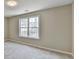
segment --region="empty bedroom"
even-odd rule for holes
[[[4,48],[4,58],[7,59],[73,59],[73,49],[74,51],[73,44],[73,34],[74,36],[73,31],[73,9],[74,5],[73,7],[74,0],[3,0],[5,1],[4,4],[5,11],[4,14],[4,35],[5,33],[4,38],[5,38],[4,41],[5,41]]]

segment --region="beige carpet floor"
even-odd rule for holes
[[[4,58],[7,59],[72,59],[72,57],[67,55],[56,53],[54,52],[50,52],[39,49],[28,46],[15,43],[9,42],[5,42],[5,46],[4,49],[5,47],[4,54]]]

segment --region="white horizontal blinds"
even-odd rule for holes
[[[19,36],[24,37],[28,37],[28,18],[20,18],[19,21]]]
[[[21,18],[19,22],[20,22],[20,27],[28,27],[28,18]]]
[[[19,36],[22,37],[35,38],[37,38],[38,40],[39,36],[39,17],[37,16],[33,16],[35,17],[22,18],[19,19]]]
[[[39,38],[39,17],[37,16],[33,17],[30,17],[29,20],[29,37],[34,38]]]

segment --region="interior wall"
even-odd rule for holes
[[[8,39],[8,31],[9,33],[8,29],[9,30],[8,24],[9,26],[9,22],[7,18],[4,18],[4,38],[7,39]]]
[[[72,51],[74,57],[74,1],[72,4]]]
[[[25,16],[28,16],[33,15],[31,16],[36,15],[40,15],[40,39],[39,40],[35,39],[21,38],[18,36],[18,30],[19,32],[18,27],[19,23],[18,25],[19,18],[20,16],[24,16],[22,15],[13,17],[12,16],[9,20],[9,38],[13,40],[15,40],[19,41],[17,40],[21,41],[26,42],[40,46],[42,46],[53,49],[57,49],[61,50],[68,51],[70,52],[72,49],[72,5],[71,4],[69,5],[63,6],[49,9],[35,12],[23,15]]]

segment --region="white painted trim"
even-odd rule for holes
[[[72,56],[72,53],[70,52],[60,50],[54,49],[49,48],[45,47],[32,44],[23,42],[22,41],[14,40],[6,40],[9,41],[17,43],[26,45],[30,46],[41,49],[53,52],[60,53]]]

